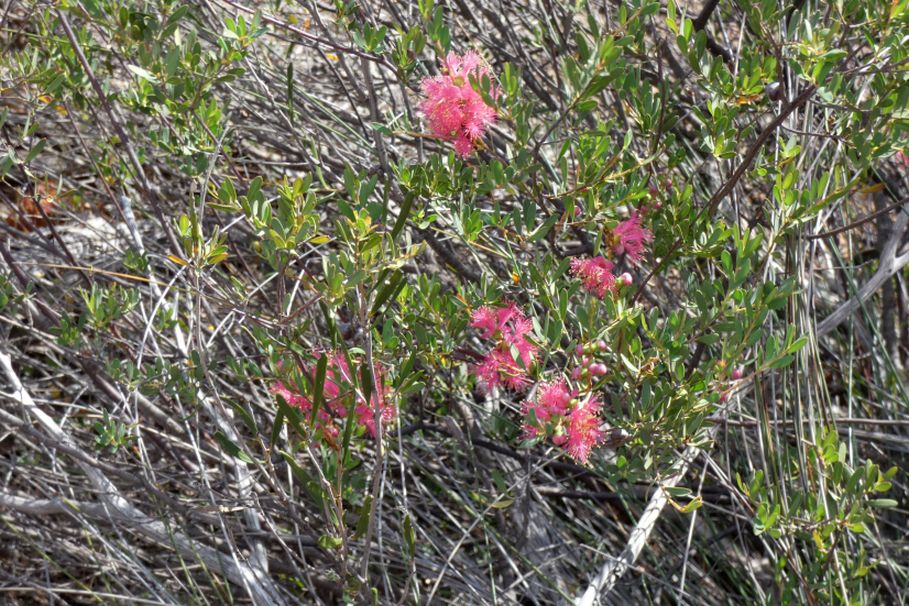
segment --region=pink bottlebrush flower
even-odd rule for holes
[[[360,426],[365,427],[367,433],[372,437],[376,436],[377,424],[375,412],[377,401],[380,414],[381,424],[384,432],[394,421],[396,414],[395,407],[387,402],[386,395],[382,392],[375,392],[371,398],[371,402],[367,405],[362,398],[359,399],[355,411]]]
[[[653,237],[652,232],[648,229],[641,226],[641,213],[635,210],[630,218],[620,223],[613,231],[613,251],[617,254],[625,254],[632,263],[637,264],[642,258],[644,247],[644,243],[652,241]]]
[[[537,402],[525,401],[522,405],[522,413],[525,419],[522,428],[525,436],[528,440],[546,435],[546,426],[551,416],[547,410]],[[533,412],[533,421],[529,420]]]
[[[525,401],[523,405],[523,412],[525,419],[523,426],[525,435],[531,438],[546,434],[546,425],[552,417],[560,417],[565,415],[574,393],[568,387],[566,382],[561,379],[555,382],[541,385],[533,402]],[[530,419],[531,410],[535,419],[534,423]]]
[[[501,384],[516,390],[523,389],[530,382],[527,376],[527,370],[534,362],[538,348],[525,337],[532,329],[532,324],[513,302],[499,308],[481,307],[472,314],[471,325],[482,330],[482,337],[497,340],[496,344],[479,365],[474,367],[474,372],[488,390]]]
[[[488,74],[488,70],[477,53],[471,51],[462,56],[450,52],[443,62],[442,74],[424,79],[422,83],[422,88],[426,98],[420,105],[421,111],[426,115],[431,132],[441,139],[454,143],[455,151],[463,157],[469,155],[483,135],[487,126],[496,119],[496,112],[471,85],[470,80],[471,75],[478,80]],[[498,91],[493,86],[489,92],[494,98]]]
[[[278,395],[289,405],[299,408],[304,412],[308,412],[311,408],[311,404],[308,399],[288,389],[282,381],[277,381],[270,389],[271,393]]]
[[[281,396],[287,404],[295,407],[301,410],[307,418],[311,415],[312,409],[312,403],[310,399],[298,393],[291,391],[283,382],[279,381],[272,386],[270,390],[273,394]],[[334,418],[324,405],[317,411],[314,423],[315,428],[330,439],[337,437],[339,431],[334,424]]]
[[[524,364],[523,368],[512,356],[511,352],[496,347],[485,357],[481,363],[474,368],[474,372],[488,390],[496,386],[501,385],[517,391],[525,388],[530,382],[526,369],[533,360],[532,357],[520,358]]]
[[[607,292],[615,292],[615,277],[612,272],[614,263],[601,256],[583,259],[577,258],[571,261],[571,271],[581,279],[584,288],[599,298],[603,298]]]
[[[372,437],[376,437],[376,417],[375,413],[377,406],[380,412],[383,429],[387,428],[395,418],[395,407],[387,401],[386,397],[388,389],[384,382],[384,374],[380,368],[373,367],[373,386],[368,404],[362,394],[357,392],[354,412],[356,416],[358,425],[365,427],[368,434]],[[348,385],[347,393],[353,389],[352,376],[345,357],[337,352],[329,358],[329,369],[326,373],[326,381],[323,392],[328,400],[328,393],[334,398],[337,417],[345,418],[347,413],[346,407],[343,401],[339,396],[343,385]]]
[[[570,456],[583,463],[587,462],[591,451],[604,437],[604,433],[599,429],[600,421],[598,414],[602,404],[598,397],[594,395],[590,395],[585,402],[579,405],[568,414],[567,435],[566,448]]]
[[[493,308],[486,306],[482,306],[473,313],[470,326],[481,329],[483,338],[497,338],[497,333],[506,343],[513,344],[523,339],[526,334],[532,329],[532,324],[514,303],[510,303],[500,308]]]
[[[537,399],[540,405],[551,414],[562,415],[566,412],[575,392],[569,389],[566,382],[562,379],[557,381],[540,386],[537,396]]]
[[[492,338],[496,332],[500,330],[499,317],[498,310],[487,306],[482,306],[473,312],[470,325],[481,330],[483,338]]]
[[[322,391],[324,402],[316,414],[315,425],[330,439],[336,438],[340,433],[334,422],[347,417],[349,396],[354,394],[353,377],[345,357],[339,353],[329,353]],[[372,370],[375,382],[369,404],[360,392],[356,392],[354,411],[359,425],[366,428],[367,434],[376,437],[375,408],[378,402],[384,427],[390,426],[396,415],[395,406],[386,399],[388,389],[384,382],[384,376],[381,370],[377,367]],[[283,398],[287,403],[297,407],[305,413],[310,414],[313,407],[312,401],[304,395],[292,391],[279,381],[270,390]],[[305,370],[314,380],[316,371],[314,366]],[[318,359],[323,354],[316,354]]]

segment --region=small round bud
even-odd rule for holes
[[[731,376],[733,381],[734,380],[738,380],[742,378],[744,374],[742,367],[738,367],[733,370],[733,371]]]
[[[625,272],[620,275],[617,281],[619,281],[625,285],[629,286],[633,284],[633,276],[629,272]]]
[[[607,372],[607,368],[605,364],[599,363],[595,363],[590,366],[589,369],[592,375],[597,376],[604,376]]]
[[[580,378],[582,371],[581,367],[576,367],[572,370],[571,375],[572,380],[576,380]]]
[[[600,351],[606,351],[607,347],[607,343],[603,340],[602,339],[597,342],[597,345]]]
[[[582,356],[585,352],[583,344],[578,344],[575,349],[575,353],[579,356]]]

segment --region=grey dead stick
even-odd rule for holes
[[[48,434],[57,441],[82,454],[76,461],[97,492],[100,502],[111,521],[119,523],[150,540],[160,545],[174,548],[183,557],[198,561],[211,569],[222,573],[233,583],[245,589],[255,604],[268,605],[282,605],[286,603],[277,586],[260,568],[242,562],[235,557],[199,543],[181,534],[168,529],[164,523],[153,519],[131,505],[122,495],[110,479],[96,467],[86,462],[93,458],[83,451],[60,427],[52,418],[39,408],[21,382],[12,365],[10,356],[0,351],[0,363],[13,389],[13,399],[20,403],[27,414]]]
[[[817,338],[827,334],[858,310],[861,305],[889,279],[909,263],[909,251],[897,255],[909,218],[909,202],[902,207],[896,220],[891,228],[891,235],[883,248],[878,268],[870,280],[857,291],[856,295],[841,305],[818,324],[815,333]]]
[[[596,604],[612,590],[616,583],[637,560],[647,543],[648,539],[668,500],[667,489],[676,486],[686,474],[689,467],[699,454],[701,449],[690,445],[671,468],[669,474],[658,483],[658,489],[655,491],[630,535],[626,546],[618,556],[611,558],[605,563],[597,576],[586,589],[573,603],[577,606],[592,606]],[[711,441],[718,426],[714,426],[708,431]]]

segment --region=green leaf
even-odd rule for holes
[[[293,61],[288,61],[286,72],[286,92],[288,111],[291,125],[294,125],[295,119],[294,92],[294,88],[295,84],[294,79],[294,74]]]
[[[394,240],[400,235],[405,226],[411,210],[415,196],[413,193],[409,192],[405,196],[405,198],[394,226],[391,232],[391,239]]]
[[[383,304],[403,287],[404,274],[399,270],[395,270],[391,277],[376,297],[370,313],[373,317],[377,314]]]
[[[368,495],[360,508],[356,528],[352,538],[356,540],[363,537],[367,533],[369,523],[373,500],[371,495]]]
[[[409,514],[406,514],[404,520],[403,525],[405,544],[407,549],[407,553],[410,558],[413,558],[415,553],[415,534],[411,517]]]
[[[692,493],[691,489],[687,487],[670,486],[666,486],[662,488],[670,497],[675,498],[685,498],[690,497]]]
[[[319,358],[317,362],[313,388],[312,409],[310,418],[310,422],[315,422],[316,416],[323,403],[323,394],[326,374],[327,370],[328,356],[323,353]]]
[[[559,219],[559,215],[553,214],[541,225],[529,235],[528,240],[530,242],[535,242],[544,238]]]
[[[42,151],[46,145],[47,141],[45,139],[41,139],[30,149],[26,157],[25,162],[27,164],[31,162]]]
[[[154,74],[145,69],[135,65],[129,64],[128,63],[127,68],[138,77],[153,83],[157,83],[157,79]]]
[[[215,440],[218,442],[222,449],[230,455],[248,464],[253,464],[256,462],[236,444],[230,440],[227,436],[220,431],[217,431],[214,436]]]

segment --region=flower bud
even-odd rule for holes
[[[595,376],[604,376],[607,372],[607,368],[604,364],[600,363],[596,363],[589,366],[590,373]]]

